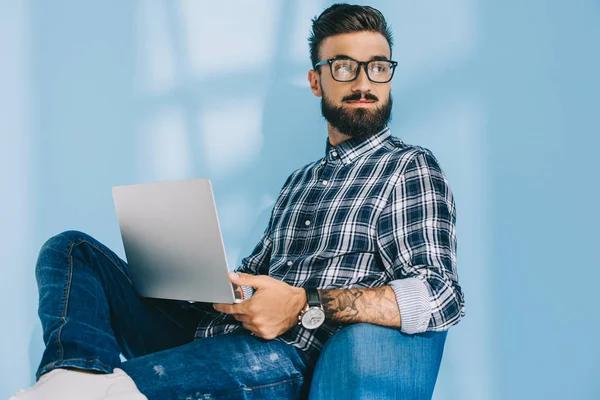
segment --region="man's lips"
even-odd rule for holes
[[[354,100],[346,101],[347,104],[356,107],[365,107],[370,106],[370,105],[375,103],[375,101],[371,100],[361,99],[363,100]]]

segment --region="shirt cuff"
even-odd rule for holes
[[[389,282],[395,294],[397,302],[399,307],[401,319],[401,331],[408,334],[413,334],[426,331],[431,317],[431,307],[429,297],[429,291],[425,282],[416,278],[405,278],[396,280]]]

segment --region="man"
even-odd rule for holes
[[[322,114],[328,122],[328,139],[325,157],[297,170],[287,179],[275,204],[269,224],[254,251],[229,278],[236,287],[253,288],[253,296],[239,304],[195,304],[138,297],[133,288],[125,262],[99,242],[81,232],[69,231],[53,237],[41,248],[36,270],[40,294],[39,314],[42,322],[46,347],[37,375],[40,381],[30,390],[16,395],[16,399],[162,399],[205,398],[288,398],[306,394],[313,368],[327,340],[337,332],[358,344],[344,345],[318,364],[330,377],[359,359],[363,370],[378,369],[392,383],[414,365],[422,366],[434,383],[445,335],[436,343],[437,361],[428,353],[396,354],[396,344],[409,338],[420,345],[429,340],[426,331],[445,331],[461,319],[464,303],[456,272],[455,206],[447,180],[433,155],[426,149],[406,144],[391,135],[387,126],[392,112],[391,81],[397,63],[391,59],[392,38],[383,16],[374,8],[339,4],[326,9],[314,22],[309,40],[313,69],[307,74],[312,92],[321,99]],[[314,382],[310,395],[316,398],[332,398],[336,392],[376,385],[363,382],[359,379],[336,378],[330,383]],[[379,342],[384,343],[384,355],[359,355],[361,342]],[[423,393],[410,386],[420,372],[410,376],[403,385],[410,388],[408,398],[430,398],[433,383]],[[387,362],[412,362],[405,368]],[[379,382],[373,393],[385,388]],[[120,363],[121,353],[130,361]],[[365,379],[372,379],[372,373],[364,372]]]

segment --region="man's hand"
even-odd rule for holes
[[[213,304],[214,309],[231,315],[237,320],[241,322],[244,327],[259,337],[269,340],[273,339],[286,332],[297,324],[300,311],[305,307],[307,301],[304,289],[291,286],[286,283],[264,275],[252,275],[241,273],[230,273],[229,277],[234,285],[252,286],[255,290],[254,294],[250,299],[238,304]]]

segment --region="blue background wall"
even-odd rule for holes
[[[111,195],[111,185],[200,177],[212,177],[229,258],[233,264],[250,251],[267,221],[274,199],[289,172],[323,155],[326,132],[317,101],[306,85],[306,72],[310,67],[306,42],[312,17],[332,3],[320,0],[231,2],[188,1],[44,1],[0,0],[0,302],[2,309],[0,336],[0,399],[31,383],[42,349],[41,332],[36,315],[37,295],[33,270],[38,249],[48,237],[66,229],[83,229],[123,255]],[[393,88],[395,103],[392,129],[396,137],[431,148],[448,174],[458,205],[459,271],[467,302],[467,317],[450,334],[434,399],[600,399],[600,318],[597,289],[600,278],[598,217],[600,121],[600,4],[597,0],[419,1],[369,1],[387,16],[397,39],[393,58],[400,61]]]

